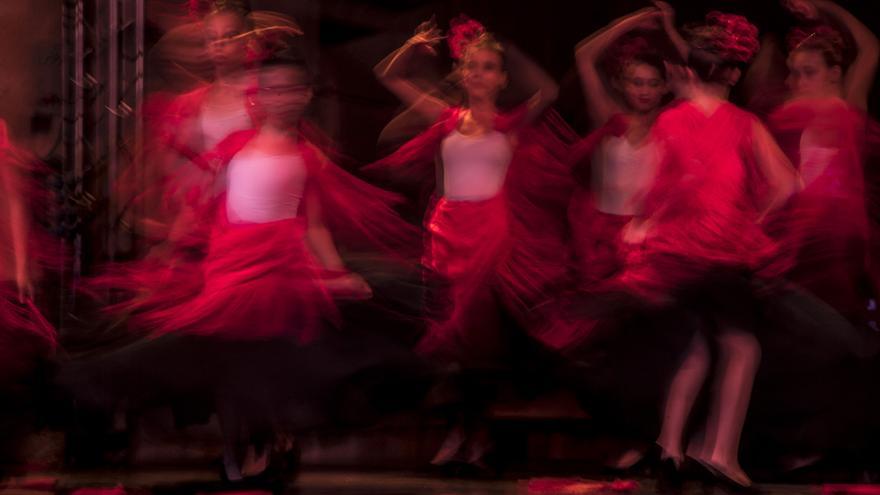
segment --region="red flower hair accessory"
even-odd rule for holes
[[[486,37],[488,34],[483,25],[477,21],[461,14],[450,22],[450,26],[447,40],[452,58],[459,61],[463,56],[470,45]]]

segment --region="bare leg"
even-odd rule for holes
[[[224,450],[223,457],[223,465],[226,477],[230,481],[241,481],[243,477],[240,466],[239,455],[240,445],[241,423],[240,418],[235,408],[227,401],[221,399],[218,405],[218,417],[222,433]]]
[[[691,342],[684,359],[675,374],[669,387],[660,434],[656,442],[663,451],[662,456],[666,458],[670,458],[679,466],[683,458],[683,437],[687,422],[697,396],[706,379],[710,358],[710,353],[706,339],[702,334],[696,333]]]
[[[741,435],[749,405],[755,376],[757,372],[761,357],[761,347],[753,334],[729,327],[723,329],[717,338],[720,356],[717,386],[714,393],[707,424],[705,452],[709,452],[709,457],[700,459],[733,481],[744,486],[750,486],[752,482],[739,465],[738,454]]]

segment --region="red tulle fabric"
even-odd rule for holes
[[[27,152],[15,146],[9,139],[5,122],[0,120],[0,227],[0,384],[8,385],[29,371],[36,361],[50,354],[56,346],[56,332],[30,300],[19,302],[19,294],[16,284],[16,256],[26,256],[28,279],[33,283],[44,269],[58,268],[63,260],[58,244],[45,235],[33,221],[33,213],[47,207],[49,196],[34,177],[43,171],[40,163]],[[13,229],[27,236],[25,253],[16,253],[13,238]],[[14,211],[18,211],[22,214],[16,218]]]
[[[205,208],[219,196],[214,187],[216,175],[222,165],[222,152],[204,149],[197,121],[210,86],[205,85],[183,95],[154,94],[143,107],[146,130],[143,149],[135,164],[122,174],[117,184],[116,193],[126,203],[134,227],[151,242],[171,240],[179,244],[199,245],[205,242],[209,225],[200,224],[195,212]]]
[[[210,225],[205,260],[185,260],[178,256],[158,257],[112,267],[89,283],[89,290],[120,289],[134,296],[110,308],[113,313],[132,312],[134,326],[141,331],[153,334],[183,332],[237,340],[288,337],[305,343],[317,336],[322,320],[336,320],[335,308],[321,280],[322,271],[305,242],[306,223],[304,218],[260,224],[230,224],[226,217],[222,196],[204,204],[196,211],[200,221]],[[418,230],[398,217],[393,208],[400,198],[349,175],[330,161],[325,153],[306,139],[317,131],[304,124],[300,134],[300,151],[308,171],[307,189],[315,191],[320,201],[322,218],[337,242],[350,250],[380,252],[404,262],[418,241]],[[256,135],[256,130],[234,133],[200,157],[222,167]]]
[[[573,140],[573,134],[559,117],[550,113],[536,125],[518,128],[525,113],[522,108],[498,118],[495,128],[502,132],[515,132],[517,144],[502,193],[489,200],[475,202],[436,200],[427,214],[424,264],[449,285],[445,308],[432,316],[428,332],[419,346],[424,353],[458,353],[491,355],[499,345],[491,326],[496,315],[491,303],[500,302],[529,327],[527,310],[567,280],[570,258],[567,250],[565,213],[573,185],[570,170],[566,163],[567,143]],[[371,172],[383,171],[424,184],[434,184],[435,157],[444,138],[457,127],[464,109],[452,108],[424,133],[405,144],[394,154],[366,168]]]
[[[615,480],[611,482],[594,481],[574,478],[537,478],[528,481],[527,486],[528,493],[533,494],[551,494],[555,495],[566,494],[573,495],[603,493],[624,493],[633,492],[639,489],[639,483],[633,480]]]
[[[782,269],[774,264],[779,246],[765,234],[757,221],[759,200],[754,194],[763,188],[762,178],[754,163],[751,138],[756,117],[731,104],[723,102],[709,117],[690,102],[681,102],[659,116],[652,132],[664,153],[657,177],[646,197],[644,210],[653,225],[643,246],[629,251],[628,265],[621,279],[627,288],[650,299],[663,298],[672,290],[697,280],[714,267],[737,268],[772,276]]]
[[[795,263],[787,276],[820,297],[846,316],[856,318],[864,314],[867,296],[865,284],[871,261],[870,241],[873,229],[868,214],[864,167],[865,153],[869,138],[869,122],[864,113],[848,106],[840,100],[804,100],[787,104],[772,114],[769,121],[771,129],[793,163],[798,166],[811,157],[801,157],[801,140],[808,129],[816,147],[829,152],[823,170],[816,176],[806,170],[802,170],[809,183],[771,223],[774,235],[782,240],[785,250]]]
[[[192,334],[218,336],[234,340],[271,338],[291,336],[303,343],[309,342],[317,335],[321,317],[334,315],[329,295],[319,283],[319,266],[306,245],[304,238],[306,227],[304,220],[298,219],[259,224],[231,225],[222,214],[210,238],[208,255],[203,263],[203,284],[199,294],[169,307],[145,313],[137,319],[140,324],[158,334],[181,331]],[[186,283],[178,279],[175,283]]]

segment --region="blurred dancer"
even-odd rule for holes
[[[414,111],[436,123],[427,131],[403,145],[398,151],[369,168],[389,170],[394,176],[417,175],[422,184],[436,184],[435,196],[425,218],[426,235],[423,259],[431,292],[428,329],[418,349],[438,362],[470,370],[495,370],[509,360],[514,340],[503,315],[508,315],[527,330],[530,324],[529,308],[541,300],[549,289],[560,282],[566,271],[563,216],[570,192],[569,173],[560,161],[562,146],[548,118],[536,123],[557,96],[557,86],[542,70],[509,45],[503,45],[479,23],[462,16],[454,20],[446,37],[455,63],[454,76],[463,95],[460,102],[452,102],[425,91],[404,75],[415,53],[422,49],[434,54],[443,35],[432,22],[422,24],[415,35],[374,69],[381,82]],[[459,461],[482,468],[489,445],[478,423],[482,412],[470,411],[460,418],[433,461],[437,466]],[[515,75],[535,94],[513,112],[503,112],[498,106],[498,96]],[[480,408],[490,391],[471,391],[466,408]],[[466,388],[475,389],[473,381]]]
[[[865,113],[868,95],[877,67],[880,45],[873,33],[852,15],[833,2],[798,0],[785,2],[789,9],[813,22],[805,27],[796,28],[789,36],[788,83],[791,94],[788,102],[770,116],[770,126],[803,177],[804,189],[794,199],[779,225],[795,258],[795,264],[789,274],[790,278],[832,306],[856,325],[866,325],[869,299],[876,296],[876,280],[869,280],[871,223],[867,211],[864,164],[867,146],[878,144],[868,142],[870,120]],[[820,15],[828,17],[844,28],[855,43],[853,57],[845,57],[844,37],[831,26],[817,21]]]
[[[56,346],[56,331],[44,318],[34,304],[35,280],[54,257],[47,241],[39,238],[33,228],[32,205],[45,206],[44,199],[31,179],[36,159],[10,142],[5,121],[0,119],[0,205],[0,396],[8,406],[0,415],[4,432],[3,441],[0,445],[0,478],[15,454],[15,440],[23,433],[21,425],[16,423],[29,408],[28,399],[30,379],[42,361],[48,358]]]
[[[673,12],[666,3],[657,3],[662,9],[648,8],[618,20],[581,43],[576,50],[577,63],[587,101],[588,114],[596,131],[576,145],[574,152],[576,160],[593,158],[586,180],[590,187],[577,190],[569,209],[581,284],[588,285],[612,275],[621,268],[620,235],[623,226],[641,211],[641,201],[653,178],[659,158],[659,152],[649,138],[650,129],[661,108],[667,89],[664,62],[658,51],[649,47],[647,38],[641,37],[622,38],[631,31],[643,27],[656,28],[659,20],[672,38],[679,38],[673,26]],[[620,44],[613,54],[612,93],[608,89],[599,69],[599,60],[616,42]]]
[[[757,327],[757,303],[751,281],[758,275],[775,275],[772,263],[776,247],[758,225],[768,213],[783,204],[798,187],[798,176],[762,124],[754,116],[726,102],[731,87],[737,83],[742,70],[758,49],[757,29],[743,17],[713,12],[708,15],[706,24],[691,30],[688,68],[675,68],[677,93],[687,99],[659,116],[652,134],[664,153],[657,179],[646,197],[644,214],[631,222],[624,232],[624,241],[643,246],[633,254],[621,279],[624,285],[649,301],[662,302],[672,296],[697,316],[699,326],[670,385],[658,441],[662,457],[678,467],[684,459],[685,431],[693,405],[705,382],[711,363],[710,342],[717,347],[719,359],[714,363],[717,382],[711,399],[704,443],[696,458],[713,473],[745,487],[752,483],[738,464],[739,442],[761,353],[754,331]]]
[[[398,198],[354,178],[332,164],[316,143],[324,140],[313,127],[300,120],[313,95],[307,66],[292,59],[274,58],[265,61],[257,71],[255,100],[258,128],[231,134],[215,148],[214,158],[219,167],[219,204],[198,212],[200,218],[212,218],[205,258],[186,273],[169,266],[157,278],[167,283],[151,287],[149,292],[119,305],[131,311],[130,326],[155,338],[99,359],[98,363],[116,363],[120,385],[85,389],[94,395],[117,394],[133,408],[179,396],[207,394],[213,398],[225,439],[224,474],[232,482],[264,473],[279,433],[326,420],[310,416],[322,413],[319,406],[298,420],[293,410],[308,409],[317,395],[326,395],[346,378],[383,357],[357,356],[347,360],[327,349],[310,347],[327,324],[340,321],[332,298],[363,299],[371,297],[372,291],[362,277],[347,271],[333,241],[340,238],[349,248],[370,250],[398,257],[417,239],[416,229],[399,219],[391,207]],[[147,383],[147,391],[130,391],[129,379]],[[148,364],[159,359],[164,363],[159,369]]]

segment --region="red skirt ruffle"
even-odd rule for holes
[[[632,215],[617,215],[603,212],[596,209],[591,192],[581,188],[573,195],[568,212],[571,229],[574,255],[579,287],[588,287],[614,275],[623,269],[626,257],[625,252],[627,248],[622,242],[621,235],[624,228],[632,219]]]
[[[55,349],[57,342],[54,328],[31,302],[19,303],[17,289],[11,284],[0,284],[0,386],[7,386],[26,374],[38,360],[45,358]]]
[[[143,262],[127,269],[132,280],[147,286],[140,297],[117,307],[134,310],[133,323],[139,330],[154,334],[178,332],[237,340],[291,338],[303,343],[311,341],[317,334],[323,318],[335,318],[335,308],[325,288],[321,285],[319,266],[305,243],[305,223],[301,218],[261,224],[232,225],[223,218],[212,233],[206,258],[191,265],[161,266],[161,262]]]

